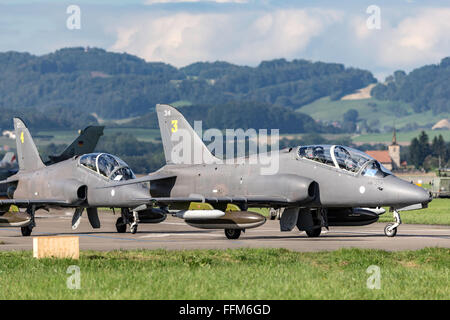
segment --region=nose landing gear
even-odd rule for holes
[[[395,223],[390,223],[385,226],[384,231],[384,232],[387,237],[392,237],[396,236],[397,232],[397,227],[401,224],[401,220],[399,212],[397,210],[393,210],[393,215],[395,219]]]

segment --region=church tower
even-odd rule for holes
[[[394,128],[392,142],[392,144],[388,146],[389,157],[390,156],[392,160],[392,165],[393,169],[397,169],[400,168],[400,162],[401,164],[400,157],[400,147],[397,143],[396,134],[396,130],[394,126]]]

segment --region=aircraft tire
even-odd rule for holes
[[[309,238],[310,237],[319,237],[321,233],[321,228],[312,228],[314,229],[306,230],[306,233]]]
[[[22,236],[30,236],[32,232],[32,228],[28,227],[30,226],[24,226],[26,227],[21,227],[21,230]]]
[[[224,229],[225,234],[228,239],[238,239],[240,237],[241,231],[240,229]]]
[[[393,224],[394,226],[394,223],[390,223],[386,225],[384,229],[384,232],[387,237],[395,237],[397,233],[397,228],[394,228],[394,229],[390,231],[389,229]]]
[[[122,217],[119,217],[116,222],[116,229],[118,233],[125,233],[126,231],[126,226],[127,228],[126,224],[123,223],[123,221]]]

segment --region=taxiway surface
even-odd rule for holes
[[[324,230],[319,238],[308,238],[304,232],[299,232],[296,228],[290,232],[279,232],[279,221],[268,221],[261,227],[248,230],[237,240],[228,240],[225,236],[223,230],[203,230],[190,227],[181,220],[170,216],[163,222],[159,224],[140,224],[136,234],[126,233],[120,234],[116,232],[115,223],[118,215],[99,213],[102,224],[101,229],[92,229],[85,214],[77,230],[71,230],[71,213],[60,212],[56,214],[37,213],[36,224],[31,237],[22,237],[19,228],[0,228],[0,250],[32,250],[32,236],[65,235],[78,235],[80,239],[80,249],[87,250],[144,249],[215,249],[238,248],[283,248],[299,251],[316,251],[355,247],[360,248],[370,248],[388,250],[414,250],[426,247],[445,247],[450,248],[450,226],[400,225],[396,238],[388,238],[383,234],[384,223],[376,223],[368,226],[358,227],[331,227],[329,231]]]

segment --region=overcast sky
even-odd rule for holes
[[[0,51],[25,51],[37,54],[45,54],[67,46],[94,46],[117,52],[128,52],[150,61],[161,61],[180,67],[196,61],[214,61],[219,60],[254,66],[265,60],[280,58],[292,59],[301,58],[317,61],[336,62],[370,70],[381,80],[387,75],[398,69],[409,71],[425,64],[438,63],[444,56],[450,56],[450,1],[416,0],[379,1],[375,0],[334,1],[210,0],[75,0],[71,1],[51,0],[0,0]],[[69,30],[65,24],[69,16],[66,12],[69,5],[78,5],[81,10],[81,29]],[[375,26],[372,14],[366,11],[371,4],[380,8],[380,29],[367,27],[367,20]]]

